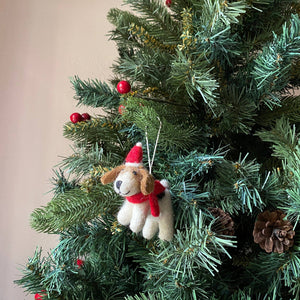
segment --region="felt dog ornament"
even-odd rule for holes
[[[170,241],[173,237],[174,232],[173,217],[173,213],[170,193],[168,189],[168,182],[165,180],[156,180],[142,164],[143,154],[142,145],[139,141],[129,152],[123,165],[118,166],[104,174],[101,178],[101,183],[106,184],[113,182],[115,192],[124,197],[124,202],[116,217],[119,223],[126,226],[128,225],[133,232],[138,233],[142,231],[143,238],[150,239],[159,231],[159,239]]]

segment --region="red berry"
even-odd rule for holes
[[[44,295],[41,295],[38,293],[35,294],[35,299],[38,300],[43,300],[43,296],[47,296],[46,295],[45,293],[42,294]],[[44,290],[41,291],[44,292],[46,291]]]
[[[125,106],[121,104],[118,109],[119,112],[122,116],[123,112],[124,114]]]
[[[83,121],[90,120],[91,118],[89,114],[88,113],[84,113],[80,116],[82,116]]]
[[[117,89],[120,94],[125,94],[129,92],[130,92],[131,88],[130,84],[126,81],[120,81],[117,85]]]
[[[81,268],[84,263],[84,261],[80,259],[77,259],[77,264],[78,268]]]
[[[81,115],[82,114],[76,113],[74,113],[70,115],[70,119],[72,123],[76,123],[82,121],[83,119]]]
[[[166,0],[165,4],[166,2],[166,6],[171,7],[172,1],[170,0]]]

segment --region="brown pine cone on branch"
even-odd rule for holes
[[[288,220],[284,220],[285,214],[281,210],[271,211],[266,211],[259,214],[255,223],[253,233],[254,238],[254,242],[259,244],[262,249],[269,253],[271,252],[282,253],[292,247],[294,243],[293,236],[294,238],[295,232],[293,226]]]
[[[234,229],[234,223],[229,213],[223,211],[222,209],[218,208],[209,208],[210,213],[216,218],[218,218],[216,222],[214,224],[212,228],[215,232],[220,234],[229,236],[233,236],[235,232]]]

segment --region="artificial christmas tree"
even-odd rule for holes
[[[31,226],[38,231],[60,235],[60,242],[48,256],[42,257],[40,250],[35,253],[23,270],[24,276],[16,282],[34,295],[47,299],[248,299],[299,299],[300,287],[300,189],[300,151],[299,142],[300,98],[295,92],[300,85],[300,2],[285,0],[248,0],[234,1],[212,0],[174,0],[167,3],[163,0],[124,0],[137,14],[112,8],[107,18],[116,26],[109,36],[117,43],[119,58],[113,68],[115,76],[110,85],[96,79],[84,81],[75,76],[72,82],[79,105],[104,108],[105,116],[95,116],[87,122],[68,122],[64,129],[65,136],[74,142],[75,153],[61,162],[61,171],[56,172],[53,201],[31,213]],[[169,241],[161,240],[155,236],[148,241],[141,235],[142,227],[136,233],[117,222],[117,214],[124,199],[109,186],[100,183],[105,173],[120,165],[134,144],[140,141],[149,147],[148,153],[156,153],[155,159],[148,156],[149,169],[157,180],[166,179],[169,183],[174,214],[175,236]],[[131,87],[119,92],[115,86],[126,77]],[[80,256],[84,262],[80,267],[76,263]]]

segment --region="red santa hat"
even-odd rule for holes
[[[125,165],[132,166],[138,166],[142,165],[143,153],[142,147],[142,143],[140,142],[138,142],[130,151],[127,156],[125,160]]]

